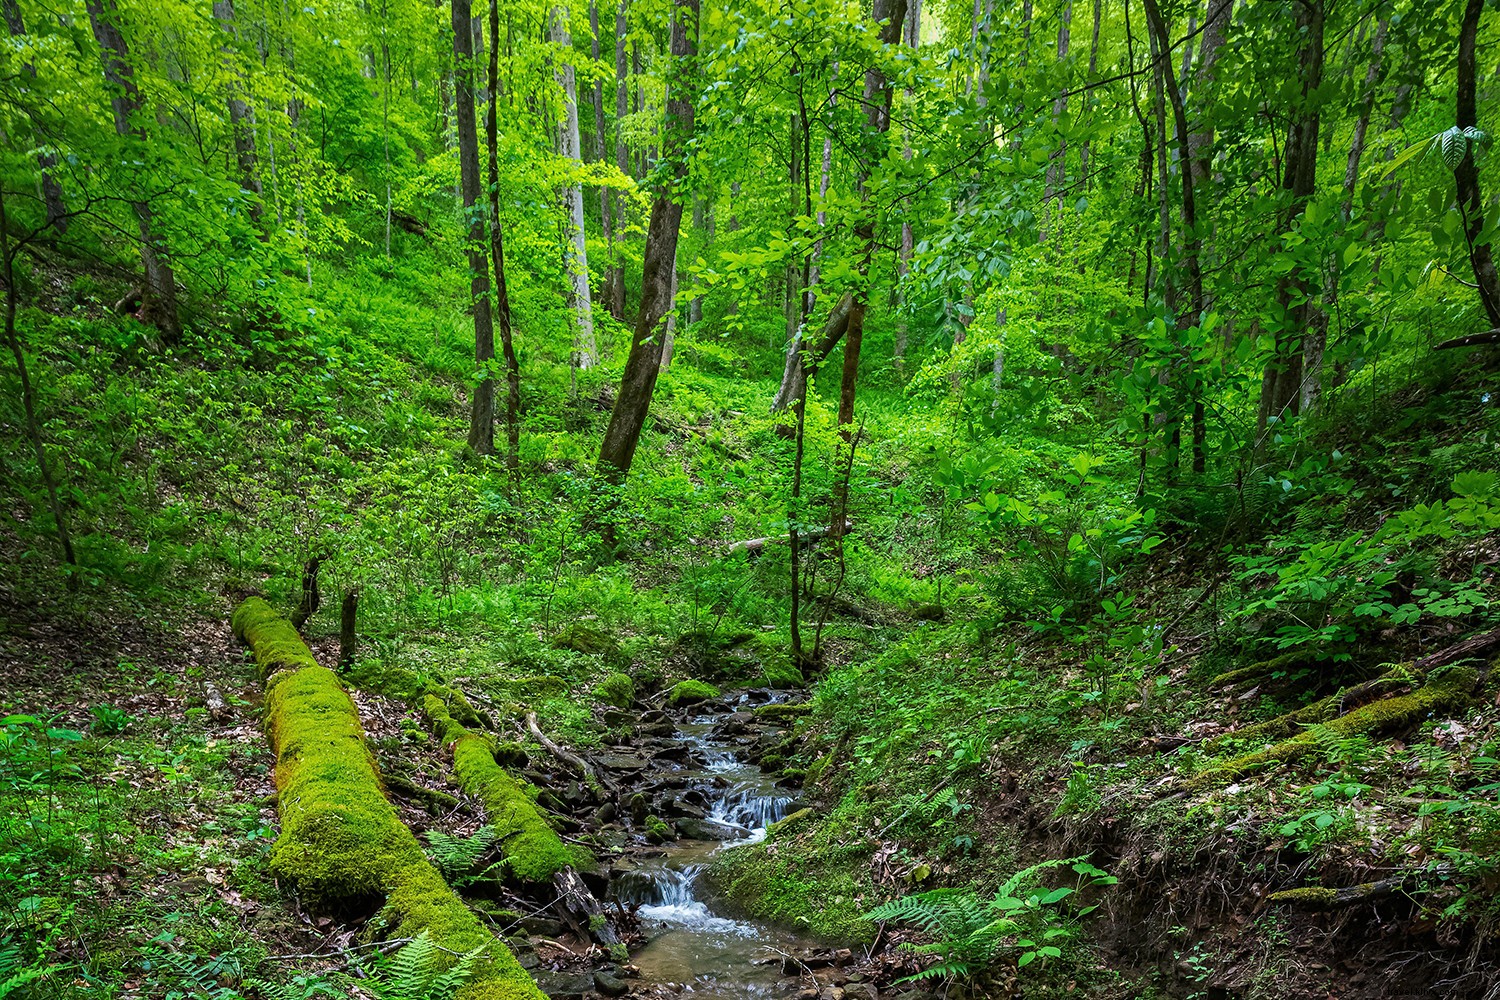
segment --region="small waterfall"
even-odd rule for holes
[[[762,839],[767,826],[785,817],[794,798],[783,795],[769,795],[752,786],[740,785],[730,789],[713,803],[708,818],[712,822],[744,829],[754,839]]]

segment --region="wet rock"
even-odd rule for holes
[[[595,823],[601,827],[616,819],[617,811],[615,805],[610,802],[606,802],[595,813]]]
[[[878,990],[871,984],[860,982],[850,982],[843,987],[846,1000],[879,1000]]]
[[[643,758],[632,754],[620,753],[601,753],[593,756],[593,761],[597,766],[607,770],[621,772],[636,772],[644,770],[648,762]]]
[[[839,986],[832,986],[824,989],[819,993],[820,1000],[845,1000],[846,992],[844,988]]]
[[[813,986],[799,991],[797,995],[797,1000],[819,1000],[820,994],[819,990]]]
[[[614,708],[604,710],[603,719],[606,726],[613,728],[632,725],[638,721],[638,716],[628,711]]]
[[[674,817],[683,817],[701,820],[707,817],[707,811],[687,800],[685,796],[678,796],[666,800],[663,805],[663,811]]]
[[[625,981],[606,971],[600,970],[593,973],[593,982],[598,991],[608,997],[620,997],[629,992],[630,987]]]
[[[594,988],[594,980],[592,975],[556,972],[538,971],[535,975],[538,987],[553,1000],[583,1000]]]
[[[565,933],[566,927],[560,920],[539,916],[528,915],[521,918],[520,925],[528,933],[540,937],[555,938]]]

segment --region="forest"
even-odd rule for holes
[[[669,1000],[1063,1000],[1500,1000],[1500,149],[1500,1],[1440,0],[0,0],[0,287],[0,1000]]]

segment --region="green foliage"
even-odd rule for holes
[[[911,924],[936,939],[926,944],[904,943],[903,948],[917,954],[937,956],[937,960],[906,980],[933,978],[957,979],[980,975],[1003,954],[1015,954],[1015,965],[1021,969],[1040,959],[1043,965],[1062,956],[1061,944],[1076,933],[1072,918],[1058,905],[1078,890],[1112,884],[1117,880],[1079,858],[1045,861],[1016,873],[1004,882],[994,896],[983,899],[968,889],[939,889],[901,898],[871,910],[865,917],[872,920],[890,920]],[[1077,884],[1050,889],[1035,886],[1039,873],[1067,865],[1078,875]],[[1082,916],[1094,908],[1088,905],[1075,915]]]
[[[497,835],[492,827],[484,826],[468,836],[454,836],[439,830],[429,830],[424,835],[428,845],[426,852],[431,861],[451,884],[462,885],[472,880],[471,875],[474,868],[496,843]]]

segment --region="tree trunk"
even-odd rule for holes
[[[656,193],[649,222],[643,263],[642,298],[621,384],[601,446],[597,472],[610,483],[621,483],[628,475],[660,370],[664,341],[658,326],[671,304],[671,290],[683,207],[673,190],[687,179],[689,147],[694,127],[693,91],[696,66],[699,0],[674,0],[670,48],[673,70],[668,82],[663,151],[671,160],[671,179]]]
[[[1092,30],[1088,70],[1088,82],[1092,83],[1097,73],[1099,44],[1102,19],[1102,10],[1103,0],[1094,0]],[[1085,138],[1080,150],[1080,173],[1083,183],[1087,186],[1089,182],[1089,166],[1091,155],[1091,142]],[[1085,98],[1086,105],[1093,105],[1092,97]]]
[[[601,184],[599,194],[601,221],[601,229],[607,248],[607,261],[604,282],[601,292],[605,308],[614,314],[611,301],[613,292],[611,284],[615,255],[615,242],[614,227],[611,215],[613,197],[610,187]],[[595,138],[594,159],[602,165],[607,159],[607,148],[603,92],[603,75],[595,76],[593,95],[594,129]],[[591,54],[596,68],[601,56],[601,46],[598,0],[590,0]]]
[[[22,402],[27,437],[35,457],[54,521],[54,528],[63,560],[67,567],[65,585],[70,592],[76,592],[80,586],[80,579],[75,571],[78,565],[65,512],[61,502],[36,410],[35,397],[25,356],[16,325],[19,293],[14,272],[14,251],[11,246],[8,216],[3,188],[0,188],[0,260],[3,264],[6,294],[4,327],[7,341],[15,362],[21,387]]]
[[[797,396],[805,390],[805,376],[799,367],[798,356],[802,349],[807,315],[806,280],[808,273],[804,265],[789,256],[785,269],[785,291],[783,303],[787,343],[784,354],[784,368],[780,385],[771,406],[771,413],[781,412]],[[808,144],[808,123],[805,116],[794,113],[790,117],[789,140],[789,225],[793,225],[797,216],[805,209],[804,176],[806,170],[804,152]]]
[[[1376,96],[1376,85],[1380,74],[1384,42],[1389,28],[1389,20],[1381,19],[1378,23],[1372,43],[1370,63],[1365,76],[1359,115],[1352,138],[1344,179],[1345,198],[1343,204],[1343,211],[1346,218],[1351,214],[1361,159],[1366,146],[1366,138]]]
[[[863,98],[865,114],[864,154],[859,161],[857,185],[861,196],[860,217],[853,230],[861,246],[859,273],[862,278],[868,276],[875,250],[876,207],[871,205],[868,184],[873,167],[885,154],[885,140],[889,131],[893,90],[882,69],[876,66],[866,69]],[[851,300],[845,337],[837,424],[843,443],[852,450],[855,445],[852,430],[856,397],[856,387],[864,321],[869,302],[869,286],[862,281]],[[899,45],[908,0],[874,0],[873,15],[876,22],[886,22],[880,30],[880,41],[887,46]],[[834,516],[830,524],[830,538],[836,541],[842,537],[848,501],[848,477],[838,480],[833,506]]]
[[[498,9],[500,0],[490,0],[489,9],[490,46],[488,60],[488,81],[492,98],[487,108],[486,126],[491,263],[493,267],[496,293],[495,312],[499,327],[507,385],[506,408],[507,443],[506,467],[513,472],[519,468],[519,436],[520,372],[514,342],[504,256],[504,234],[499,205],[499,173],[497,117],[499,26]]]
[[[340,670],[346,670],[353,665],[358,646],[357,631],[357,610],[359,595],[358,589],[351,589],[343,595],[340,610],[340,639],[338,664]]]
[[[616,15],[615,69],[616,73],[616,165],[621,174],[630,176],[629,150],[624,138],[623,122],[629,112],[628,68],[626,46],[628,33],[627,6],[628,0],[621,0]],[[609,272],[606,277],[606,304],[613,317],[623,322],[625,317],[625,288],[623,267],[615,257],[612,247]],[[623,234],[623,212],[617,210],[615,214],[616,228]],[[621,205],[618,197],[614,204]]]
[[[68,228],[69,219],[60,184],[52,171],[57,162],[54,154],[42,152],[37,154],[37,161],[40,173],[40,183],[48,224],[60,235],[65,234]],[[0,0],[0,7],[12,38],[20,38],[26,35],[25,22],[17,0]],[[27,77],[36,78],[35,65],[28,62],[22,68]]]
[[[466,248],[469,266],[471,307],[474,320],[476,365],[482,375],[473,395],[468,444],[479,455],[493,454],[493,430],[495,406],[494,381],[487,370],[494,357],[494,339],[490,297],[490,284],[485,242],[485,210],[480,201],[482,183],[480,174],[475,109],[474,79],[475,73],[470,0],[452,0],[452,19],[455,63],[454,72],[454,103],[460,170],[460,186],[466,230]]]
[[[575,315],[575,332],[574,367],[581,370],[594,367],[599,361],[592,318],[590,285],[585,236],[582,184],[571,183],[564,186],[562,196],[565,212],[565,228],[568,244],[565,250],[565,267],[569,282],[569,304]],[[555,58],[559,60],[553,73],[564,94],[564,120],[558,124],[556,147],[559,155],[578,167],[582,165],[575,73],[571,53],[571,37],[568,26],[569,9],[564,5],[555,5],[550,13],[549,38],[556,49]]]
[[[1046,242],[1046,219],[1054,207],[1060,212],[1061,204],[1059,193],[1066,177],[1066,139],[1059,139],[1057,147],[1051,155],[1045,172],[1044,189],[1043,224],[1038,235],[1039,242]],[[1066,59],[1069,51],[1072,8],[1072,0],[1066,0],[1060,14],[1057,38],[1057,59],[1060,63]],[[1065,90],[1054,99],[1052,110],[1052,124],[1056,129],[1067,107],[1067,96]],[[1053,205],[1054,198],[1058,204]]]
[[[1301,100],[1294,111],[1285,148],[1285,166],[1282,187],[1292,196],[1281,229],[1290,230],[1315,191],[1317,150],[1320,119],[1316,106],[1311,103],[1312,94],[1321,86],[1324,60],[1324,10],[1319,0],[1298,6],[1297,27],[1302,37],[1300,59],[1302,74]],[[1272,418],[1281,419],[1299,413],[1304,375],[1303,332],[1315,324],[1317,290],[1309,287],[1299,268],[1281,280],[1278,294],[1283,320],[1276,336],[1275,352],[1265,369],[1257,422],[1258,444],[1263,443],[1265,429]],[[1316,379],[1317,371],[1307,374]]]
[[[1500,327],[1500,280],[1489,242],[1481,242],[1484,225],[1483,207],[1474,143],[1468,141],[1465,155],[1455,171],[1456,197],[1464,221],[1471,265],[1482,303],[1492,325]],[[1461,129],[1478,127],[1476,46],[1479,23],[1485,0],[1467,0],[1459,38],[1457,69],[1456,125]]]
[[[134,137],[143,144],[149,141],[143,130],[132,120],[142,110],[142,98],[134,79],[127,43],[119,27],[120,15],[114,0],[86,0],[94,37],[99,44],[103,73],[109,88],[116,134],[123,138]],[[177,308],[175,276],[165,259],[153,223],[152,209],[147,201],[136,201],[131,204],[137,219],[141,244],[140,249],[145,279],[143,295],[142,315],[158,327],[168,342],[178,341],[181,332]]]

